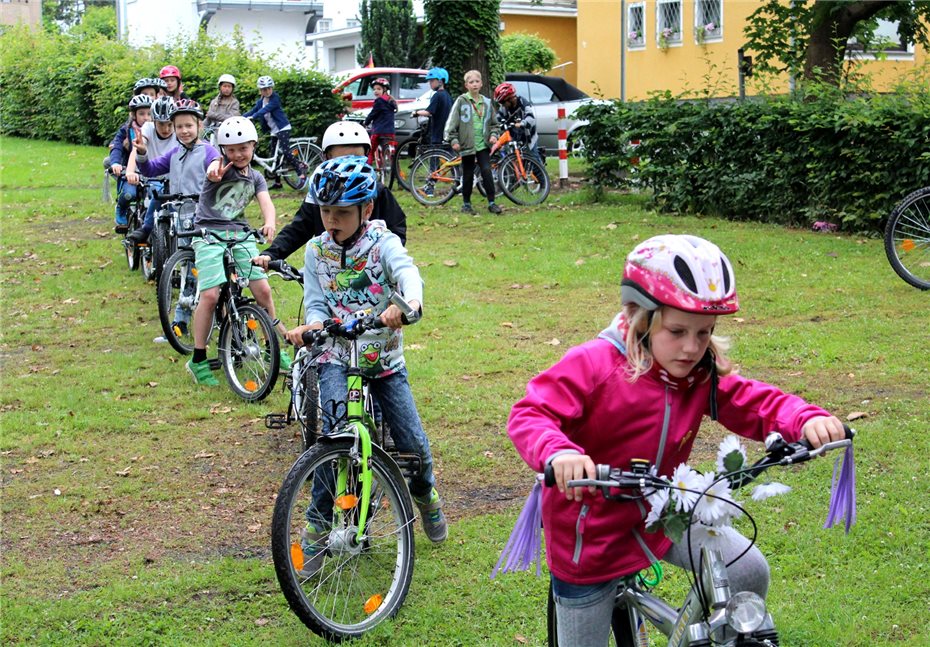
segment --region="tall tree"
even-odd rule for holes
[[[781,0],[767,0],[750,16],[746,30],[748,41],[745,46],[756,55],[755,66],[764,71],[802,73],[805,79],[817,79],[837,84],[842,75],[849,39],[854,36],[857,42],[869,49],[880,44],[876,34],[879,19],[897,22],[899,41],[928,46],[928,21],[930,17],[930,0],[795,0],[788,2]]]
[[[115,9],[115,0],[42,0],[42,20],[45,27],[53,31],[58,31],[62,29],[67,29],[80,23],[85,10],[90,7],[111,7]]]
[[[500,15],[500,0],[424,0],[424,8],[426,23],[426,43],[433,65],[444,67],[450,73],[449,89],[453,94],[464,92],[464,72],[473,69],[480,70],[483,80],[482,92],[488,96],[497,84],[504,80],[505,70],[499,35]]]
[[[377,66],[400,67],[420,67],[424,62],[423,47],[418,35],[417,23],[413,8],[412,0],[362,0],[359,10],[359,17],[361,24],[361,43],[357,51],[357,61],[362,65],[367,64],[370,55]]]

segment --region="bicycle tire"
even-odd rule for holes
[[[251,402],[261,401],[273,390],[280,369],[280,348],[275,327],[266,311],[258,305],[249,303],[238,306],[234,315],[228,311],[221,325],[217,348],[220,361],[230,388],[241,399]]]
[[[320,542],[321,555],[318,571],[308,577],[298,574],[305,556],[306,544],[302,545],[300,533],[307,526],[307,512],[314,482],[335,500],[333,481],[335,466],[342,462],[346,475],[346,494],[360,494],[354,458],[355,443],[353,438],[323,439],[297,460],[285,478],[276,499],[272,522],[272,556],[279,585],[291,609],[305,625],[317,634],[333,642],[359,637],[380,623],[396,615],[408,594],[414,567],[414,516],[405,480],[395,462],[377,445],[372,446],[370,465],[373,484],[365,541],[360,545],[353,542],[358,511],[347,507],[341,516]]]
[[[887,222],[884,234],[884,241],[886,256],[894,271],[908,284],[922,290],[930,290],[930,187],[924,187],[908,195],[896,205]]]
[[[151,280],[152,272],[152,251],[149,245],[139,246],[139,263],[143,280],[147,282]],[[156,282],[156,292],[157,290],[157,280]]]
[[[520,173],[516,153],[509,154],[500,165],[499,172],[500,185],[503,192],[511,201],[518,205],[525,206],[534,206],[542,203],[548,197],[551,187],[550,179],[544,166],[535,157],[521,153],[524,174]]]
[[[410,172],[415,161],[420,138],[412,137],[405,140],[398,147],[393,162],[393,176],[401,187],[406,191],[410,191]]]
[[[193,314],[199,299],[196,277],[195,254],[192,249],[182,249],[168,259],[158,280],[157,298],[159,317],[164,335],[171,346],[181,355],[187,355],[193,353]],[[176,317],[179,315],[186,320],[187,330],[175,329]]]
[[[460,165],[451,165],[447,163],[454,159],[450,154],[440,149],[436,149],[425,153],[417,158],[412,167],[410,175],[410,192],[417,201],[426,206],[437,206],[448,202],[459,190],[461,180]],[[435,171],[430,170],[435,167]]]
[[[127,236],[141,225],[138,212],[141,204],[137,201],[130,205],[127,215],[127,230],[123,240],[127,265],[129,271],[134,271],[140,267],[141,252],[138,246],[132,243],[127,241]]]
[[[127,241],[123,243],[124,247],[124,251],[127,263],[127,267],[130,272],[134,271],[139,267],[141,256],[139,248],[135,245]]]
[[[155,226],[150,236],[151,254],[151,280],[157,281],[165,264],[169,257],[169,250],[170,224],[164,221],[160,222],[156,221]]]
[[[318,374],[315,366],[306,364],[309,355],[304,354],[303,358],[295,359],[292,371],[294,395],[293,393],[294,413],[299,425],[301,433],[301,453],[307,451],[315,442],[319,434],[320,413]]]
[[[322,151],[307,138],[295,138],[290,141],[289,146],[291,154],[300,162],[306,165],[308,176],[322,160]],[[288,167],[279,173],[280,178],[293,189],[298,190],[304,187],[306,181],[301,181],[297,172],[295,169]],[[285,164],[282,157],[281,163]]]

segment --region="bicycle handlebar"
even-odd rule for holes
[[[153,191],[153,197],[163,202],[176,201],[192,200],[196,202],[199,201],[200,194],[187,194],[173,193],[160,194],[156,191]]]
[[[302,285],[304,281],[302,272],[297,270],[288,264],[285,260],[281,259],[282,260],[272,260],[268,262],[268,269],[272,271],[278,272],[285,281],[297,281]]]
[[[249,227],[246,227],[242,232],[242,237],[235,236],[227,240],[219,237],[206,228],[202,228],[186,231],[177,232],[178,237],[188,238],[195,237],[202,238],[212,243],[224,244],[227,246],[243,243],[251,237],[255,237],[257,244],[265,244],[266,240],[263,234],[260,230]]]
[[[319,344],[329,338],[338,337],[354,340],[360,337],[364,332],[385,327],[384,323],[380,320],[380,315],[370,314],[345,322],[337,318],[326,320],[323,329],[316,329],[305,331],[302,335],[302,340],[305,346],[311,346]],[[414,310],[399,293],[393,291],[388,300],[400,309],[402,314],[402,321],[406,326],[419,320],[421,314],[418,310]]]
[[[738,480],[731,481],[731,488],[737,489],[753,481],[760,474],[772,466],[784,466],[805,462],[835,449],[844,448],[852,444],[855,430],[844,424],[846,439],[826,443],[814,450],[805,438],[792,443],[786,443],[779,432],[771,432],[766,439],[766,455],[750,467],[717,476],[720,477],[739,476]],[[650,473],[651,464],[647,461],[634,459],[633,469],[629,471],[602,464],[596,465],[596,478],[569,480],[565,487],[599,487],[606,496],[611,489],[644,489],[648,486],[657,487],[669,487],[668,483],[663,479]],[[544,485],[551,488],[556,483],[552,464],[546,464],[544,471]],[[625,498],[623,496],[609,495],[613,498]]]

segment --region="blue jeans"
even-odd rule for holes
[[[149,180],[147,186],[147,191],[150,199],[142,227],[143,231],[150,232],[154,229],[154,219],[156,211],[161,207],[161,201],[153,197],[154,192],[159,192],[163,190],[164,186],[163,182],[155,180]]]
[[[430,494],[434,485],[430,445],[421,424],[407,377],[405,369],[385,377],[369,380],[368,384],[371,392],[380,405],[383,419],[389,427],[397,450],[406,453],[416,453],[420,458],[420,473],[409,480],[409,488],[413,496],[423,498]],[[322,420],[323,433],[328,435],[346,414],[345,404],[347,397],[347,368],[338,364],[326,363],[319,366],[319,385],[320,401],[323,409]],[[334,489],[334,475],[319,468],[315,475],[312,491],[313,502],[306,511],[307,520],[320,530],[332,522],[332,499],[326,500]]]
[[[127,224],[127,218],[129,206],[137,197],[137,186],[129,183],[124,176],[119,176],[117,180],[116,224]]]

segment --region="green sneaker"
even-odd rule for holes
[[[280,351],[280,361],[279,366],[281,372],[286,372],[290,371],[292,364],[292,359],[289,354],[289,353],[282,349]]]
[[[430,541],[437,544],[446,540],[447,536],[447,524],[441,508],[442,503],[437,490],[433,488],[428,499],[424,500],[417,497],[412,497],[420,513],[424,531]]]
[[[306,527],[301,531],[300,542],[303,561],[301,568],[295,568],[298,575],[303,578],[309,578],[314,576],[322,567],[326,554],[326,549],[325,544],[327,535],[318,531],[316,527],[312,524],[308,523]]]
[[[193,378],[195,383],[199,385],[212,386],[219,386],[218,380],[213,376],[209,360],[201,362],[194,363],[191,358],[185,365],[187,371]]]

